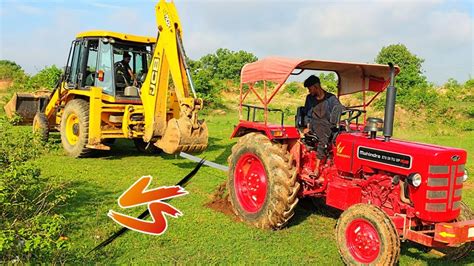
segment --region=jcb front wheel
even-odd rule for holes
[[[290,220],[294,213],[294,209],[298,201],[297,195],[300,185],[296,179],[296,173],[295,169],[289,161],[289,154],[280,144],[271,142],[266,136],[258,133],[249,133],[239,139],[232,149],[232,155],[228,158],[229,168],[228,189],[232,206],[236,215],[246,222],[259,228],[280,229]]]
[[[61,139],[62,145],[68,155],[74,157],[86,157],[90,154],[92,150],[86,147],[88,142],[89,124],[89,104],[87,101],[80,99],[75,99],[67,103],[61,118]]]
[[[33,133],[38,135],[41,141],[45,142],[48,141],[49,135],[49,125],[48,120],[45,114],[40,112],[39,112],[34,116],[32,128],[33,126]]]
[[[373,205],[365,204],[356,204],[345,210],[337,222],[336,229],[336,239],[340,255],[345,264],[350,265],[395,265],[399,259],[400,249],[400,242],[398,234],[390,218],[381,210]]]

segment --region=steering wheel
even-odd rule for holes
[[[348,113],[348,117],[345,119],[343,121],[347,131],[351,130],[350,129],[351,120],[352,121],[358,119],[361,115],[361,114],[366,112],[367,111],[356,109],[344,109],[346,110],[342,111],[341,116]]]

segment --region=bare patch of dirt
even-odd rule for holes
[[[226,190],[226,182],[223,182],[211,196],[211,201],[205,204],[204,206],[209,208],[213,210],[224,214],[234,219],[235,221],[239,221],[238,217],[235,214],[232,209],[231,203],[230,203],[229,199],[229,195]]]
[[[225,111],[220,109],[215,109],[217,110],[213,110],[211,113],[211,114],[218,115],[225,115],[226,113]]]
[[[8,88],[9,87],[12,85],[13,81],[11,80],[0,80],[0,91],[6,91]]]

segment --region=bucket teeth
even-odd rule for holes
[[[156,142],[156,146],[163,150],[165,153],[172,154],[181,152],[196,153],[200,152],[206,149],[208,144],[208,131],[206,123],[203,121],[198,123],[198,125],[193,127],[192,120],[186,117],[182,117],[178,119],[173,118],[169,120],[165,133],[161,139]]]

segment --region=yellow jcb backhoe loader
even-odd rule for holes
[[[106,144],[114,139],[121,138],[133,139],[138,149],[144,151],[162,150],[170,155],[181,151],[190,152],[198,152],[207,148],[208,140],[208,131],[205,122],[198,119],[198,112],[203,106],[203,100],[197,97],[185,59],[185,53],[183,48],[181,24],[174,4],[161,0],[156,6],[156,20],[158,28],[158,38],[131,35],[106,31],[89,31],[78,34],[72,43],[65,71],[58,86],[52,93],[47,104],[42,104],[42,110],[36,114],[33,120],[33,130],[47,140],[50,129],[60,131],[62,144],[68,155],[76,157],[86,157],[93,149],[106,150],[111,148]],[[131,57],[129,65],[133,73],[125,73],[119,70],[118,63],[126,57]],[[173,82],[173,89],[168,88],[170,75]]]

